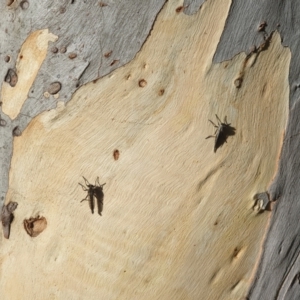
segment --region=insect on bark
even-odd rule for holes
[[[87,196],[80,202],[87,201],[89,201],[89,205],[92,213],[94,213],[95,203],[95,197],[97,200],[98,212],[100,216],[101,215],[103,208],[103,200],[104,196],[103,191],[103,186],[107,183],[105,183],[101,185],[99,182],[99,178],[98,176],[95,182],[95,185],[90,184],[87,179],[83,177],[86,186],[82,185],[84,184],[79,183],[84,191],[87,192]]]
[[[227,122],[227,118],[225,115],[224,121],[223,123],[217,115],[216,116],[218,123],[218,125],[216,125],[213,121],[209,120],[216,129],[215,134],[209,136],[205,138],[207,139],[213,137],[215,138],[214,151],[214,152],[226,142],[227,142],[227,137],[235,134],[235,128],[234,128],[230,126],[232,124],[228,123]]]

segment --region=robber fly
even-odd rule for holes
[[[87,201],[89,201],[89,205],[92,212],[93,214],[94,212],[95,205],[94,196],[97,200],[98,211],[99,215],[101,215],[103,208],[103,200],[104,196],[103,191],[103,186],[107,183],[105,183],[101,185],[99,182],[99,178],[98,176],[95,182],[95,185],[90,184],[86,178],[84,177],[83,177],[86,186],[82,185],[84,184],[79,183],[79,185],[81,185],[83,190],[87,192],[87,196],[80,202]]]
[[[234,135],[235,133],[235,128],[234,128],[230,126],[232,124],[228,123],[227,122],[227,118],[225,115],[224,121],[223,123],[217,115],[216,116],[218,123],[218,125],[216,125],[213,121],[209,120],[216,129],[215,134],[209,136],[205,138],[207,139],[213,137],[215,138],[214,151],[215,153],[216,151],[216,150],[226,142],[228,136],[230,135]]]

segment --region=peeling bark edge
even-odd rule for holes
[[[242,51],[248,53],[264,44],[265,36],[269,36],[276,30],[280,33],[283,45],[289,47],[292,53],[289,76],[290,92],[289,106],[290,108],[287,129],[282,148],[277,174],[268,191],[271,200],[278,200],[273,212],[269,230],[265,241],[262,255],[258,269],[248,295],[250,300],[271,299],[300,299],[300,290],[298,286],[299,280],[295,274],[299,274],[300,228],[299,222],[300,204],[298,200],[300,193],[300,156],[299,152],[300,144],[300,107],[299,103],[300,95],[300,86],[299,82],[300,70],[300,62],[298,58],[300,46],[298,35],[299,30],[296,23],[300,16],[300,3],[296,1],[283,2],[279,0],[270,0],[262,2],[258,0],[243,1],[239,0],[233,0],[220,41],[213,59],[214,64],[230,59]],[[294,266],[298,265],[298,269]]]
[[[12,6],[7,6],[5,1],[0,3],[0,7],[2,14],[2,22],[8,25],[0,27],[0,33],[3,37],[4,42],[0,44],[0,52],[3,57],[0,74],[4,79],[9,69],[14,69],[20,49],[30,34],[42,28],[48,28],[50,32],[60,37],[49,48],[45,59],[41,66],[18,116],[13,121],[1,111],[1,120],[6,122],[6,126],[0,128],[1,139],[4,143],[0,149],[0,159],[2,166],[0,175],[2,179],[0,183],[0,204],[4,203],[8,188],[8,177],[13,148],[13,138],[12,133],[14,128],[18,128],[20,135],[34,117],[45,111],[55,108],[58,101],[52,96],[45,98],[44,93],[49,85],[54,82],[59,82],[61,86],[59,99],[66,103],[71,99],[73,94],[80,86],[106,75],[130,62],[142,48],[153,28],[155,20],[168,0],[157,0],[150,2],[121,2],[117,4],[106,0],[107,6],[103,7],[97,2],[76,1],[71,3],[66,1],[54,3],[50,1],[36,1],[31,3],[25,11],[17,2]],[[106,52],[113,50],[111,56],[105,57]],[[112,64],[111,61],[118,61],[118,64]],[[13,11],[14,19],[10,19]],[[18,32],[17,37],[14,32]]]
[[[9,239],[10,234],[10,230],[11,224],[14,218],[13,213],[16,208],[17,208],[18,204],[17,202],[9,202],[7,205],[3,205],[1,213],[1,219],[4,237],[7,239]]]

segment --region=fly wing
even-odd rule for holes
[[[218,130],[216,134],[215,140],[214,151],[215,152],[216,152],[218,148],[222,146],[227,140],[228,135],[227,130],[228,132],[227,127],[229,127],[225,125],[221,125]]]
[[[222,131],[220,127],[216,135],[215,139],[214,152],[216,152],[219,147],[221,147],[224,143],[224,136]]]
[[[103,210],[103,202],[104,196],[103,192],[102,187],[96,187],[94,191],[94,194],[97,200],[98,212],[98,213],[101,217],[102,214],[101,214]]]
[[[92,191],[90,192],[89,193],[89,204],[92,214],[94,213],[95,202],[94,201],[94,195]]]

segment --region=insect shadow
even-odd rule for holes
[[[87,196],[80,202],[87,201],[89,201],[89,205],[92,213],[94,213],[95,203],[95,197],[97,200],[98,214],[102,216],[103,206],[103,198],[104,200],[103,186],[107,183],[105,183],[101,185],[99,181],[99,177],[98,176],[95,182],[95,185],[90,184],[87,179],[83,177],[86,186],[82,185],[84,184],[79,183],[80,186],[81,184],[82,189],[87,192]]]
[[[231,136],[235,135],[235,131],[236,129],[234,127],[230,126],[232,124],[228,123],[227,122],[227,118],[225,115],[224,121],[223,123],[217,115],[216,116],[218,123],[218,125],[216,125],[213,121],[209,120],[216,129],[215,134],[209,136],[205,138],[207,139],[213,137],[215,138],[214,151],[215,152],[216,152],[218,148],[222,146],[227,140],[228,137]]]

